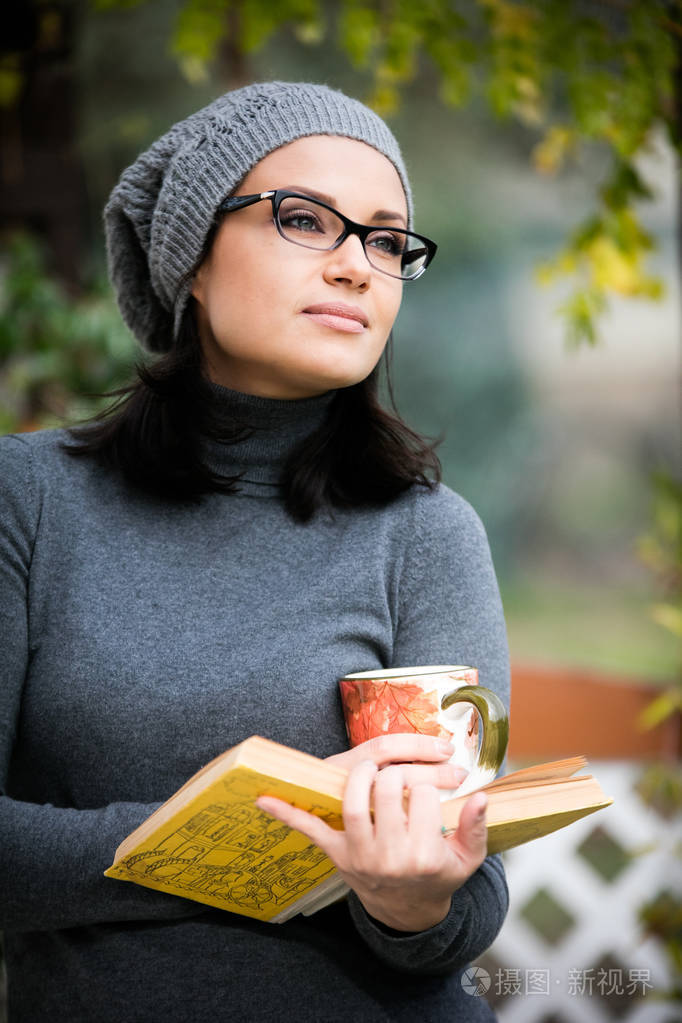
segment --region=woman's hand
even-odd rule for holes
[[[420,783],[433,785],[441,789],[453,789],[462,784],[468,773],[465,768],[449,763],[449,758],[454,754],[454,748],[447,740],[413,733],[391,733],[371,739],[349,750],[326,758],[326,762],[350,771],[354,767],[364,761],[373,761],[380,770],[390,765],[400,764],[403,769],[406,787]]]
[[[331,858],[344,880],[356,893],[369,915],[393,929],[409,932],[424,930],[440,922],[449,912],[451,896],[478,868],[486,857],[485,794],[474,793],[463,808],[458,829],[454,835],[442,836],[438,787],[452,788],[463,780],[463,771],[440,762],[452,753],[438,747],[438,740],[423,735],[388,735],[328,759],[349,770],[343,804],[344,831],[337,831],[315,816],[272,797],[259,797],[257,806],[307,836]],[[407,808],[404,802],[404,789],[409,788]],[[459,773],[453,786],[453,770]]]

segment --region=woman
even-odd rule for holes
[[[160,355],[106,418],[66,439],[60,430],[2,439],[0,590],[3,644],[0,725],[3,773],[1,869],[11,1023],[42,1019],[107,1021],[298,1020],[480,1020],[494,1018],[485,1002],[464,992],[460,972],[493,941],[505,917],[507,897],[501,861],[485,855],[485,799],[472,795],[454,839],[440,834],[437,790],[463,780],[434,738],[396,735],[348,752],[337,690],[340,675],[379,666],[469,662],[479,667],[483,683],[508,697],[507,658],[500,602],[483,529],[467,503],[429,478],[439,467],[431,449],[377,402],[377,369],[400,304],[403,280],[421,275],[436,247],[412,231],[412,198],[400,149],[385,124],[363,105],[321,85],[269,83],[231,92],[171,129],[122,174],[105,211],[110,272],[124,319],[145,348]],[[309,834],[329,852],[352,890],[346,901],[278,928],[101,876],[119,842],[206,761],[254,732],[335,761],[349,770],[342,833],[330,835],[316,819],[270,799],[262,807]],[[402,809],[403,786],[411,787],[409,816]],[[368,815],[372,787],[377,810],[375,825]]]

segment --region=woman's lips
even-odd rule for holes
[[[351,306],[330,304],[321,304],[308,307],[302,311],[305,316],[323,325],[336,330],[352,333],[361,333],[368,325],[368,320],[366,315],[360,308]]]

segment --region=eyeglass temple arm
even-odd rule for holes
[[[260,193],[244,196],[235,196],[226,198],[220,205],[222,211],[229,212],[245,208],[267,198],[271,198],[275,193],[274,191],[268,191]]]

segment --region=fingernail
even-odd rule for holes
[[[452,765],[444,765],[447,772],[446,777],[450,779],[453,786],[460,786],[466,779],[469,773],[467,770],[461,767]]]
[[[482,820],[485,816],[487,805],[487,797],[485,794],[481,794],[478,798],[479,802],[476,815],[477,820]]]
[[[441,739],[437,743],[437,748],[438,752],[444,755],[450,756],[455,753],[454,747],[451,743],[446,740]]]

